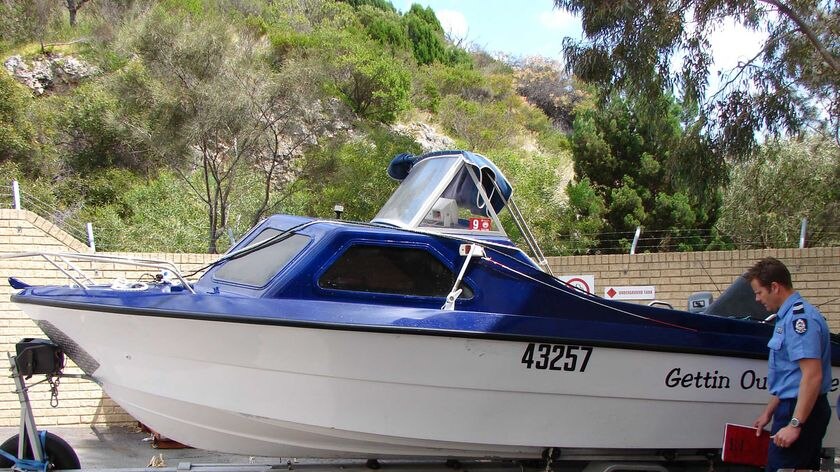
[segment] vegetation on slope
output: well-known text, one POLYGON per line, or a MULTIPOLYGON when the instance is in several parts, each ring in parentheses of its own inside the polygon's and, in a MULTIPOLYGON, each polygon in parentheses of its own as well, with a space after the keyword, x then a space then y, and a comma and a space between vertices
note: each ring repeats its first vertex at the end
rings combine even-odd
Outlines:
MULTIPOLYGON (((50 0, 0 2, 0 60, 18 55, 27 61, 64 55, 82 58, 100 71, 91 77, 35 95, 4 71, 0 72, 0 167, 9 180, 17 178, 25 192, 24 204, 63 222, 92 221, 100 250, 221 252, 259 220, 275 212, 331 217, 333 204, 344 204, 346 218, 369 221, 396 185, 383 171, 396 153, 423 151, 413 138, 394 132, 393 123, 419 121, 435 125, 454 139, 458 147, 489 155, 513 182, 519 205, 548 255, 626 250, 627 232, 640 225, 655 235, 647 250, 731 247, 733 240, 713 232, 722 206, 730 215, 739 196, 726 189, 728 163, 712 159, 704 132, 682 119, 693 110, 667 96, 645 101, 627 92, 601 93, 568 76, 559 64, 539 58, 504 62, 481 50, 467 50, 448 43, 433 10, 416 5, 401 13, 385 0, 161 0, 118 0, 75 3, 76 24, 71 26, 67 6, 50 0)), ((796 145, 772 144, 754 156, 794 156, 796 145)), ((825 174, 836 181, 838 160, 827 158, 825 174)), ((736 218, 725 224, 727 234, 741 234, 736 218)), ((831 222, 831 214, 815 209, 814 220, 831 222)), ((825 143, 825 154, 836 157, 837 148, 825 143)))

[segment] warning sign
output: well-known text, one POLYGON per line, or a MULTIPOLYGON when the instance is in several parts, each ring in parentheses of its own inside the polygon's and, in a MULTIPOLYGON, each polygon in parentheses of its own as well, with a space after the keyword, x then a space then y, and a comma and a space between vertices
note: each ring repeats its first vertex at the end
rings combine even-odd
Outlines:
POLYGON ((623 300, 650 300, 655 299, 655 286, 612 286, 604 288, 604 297, 608 299, 623 300))
POLYGON ((562 281, 582 291, 592 294, 594 294, 595 282, 594 275, 568 275, 557 277, 562 281))

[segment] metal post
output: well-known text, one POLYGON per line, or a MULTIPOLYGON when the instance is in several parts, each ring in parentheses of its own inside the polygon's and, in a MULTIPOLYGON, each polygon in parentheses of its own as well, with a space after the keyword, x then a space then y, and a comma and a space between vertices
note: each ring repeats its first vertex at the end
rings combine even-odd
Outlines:
POLYGON ((226 228, 226 232, 230 242, 230 247, 234 247, 236 244, 236 240, 233 232, 231 228, 226 228))
POLYGON ((88 222, 86 225, 87 231, 88 243, 90 248, 92 252, 96 252, 96 250, 93 230, 92 223, 88 222))
POLYGON ((630 255, 634 255, 637 245, 640 236, 641 228, 639 225, 636 230, 632 244, 630 251, 630 255))
POLYGON ((799 248, 801 249, 805 248, 805 241, 807 226, 807 217, 803 217, 801 221, 801 231, 800 235, 799 248))
POLYGON ((19 186, 18 181, 14 180, 12 183, 13 201, 13 208, 17 210, 21 210, 20 197, 19 186))
POLYGON ((12 374, 19 399, 21 411, 20 416, 21 420, 20 424, 18 440, 18 458, 24 458, 24 451, 27 440, 31 448, 34 459, 40 462, 44 462, 44 454, 38 434, 38 432, 24 380, 18 371, 15 357, 8 353, 7 355, 12 367, 12 374))

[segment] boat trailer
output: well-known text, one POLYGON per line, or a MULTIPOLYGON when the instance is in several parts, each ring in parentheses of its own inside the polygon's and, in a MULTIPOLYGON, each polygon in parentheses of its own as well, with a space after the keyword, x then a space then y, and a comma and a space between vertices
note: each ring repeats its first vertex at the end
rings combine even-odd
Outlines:
MULTIPOLYGON (((296 470, 302 472, 367 472, 380 469, 397 472, 440 472, 444 471, 483 472, 732 472, 758 471, 755 467, 721 463, 719 451, 709 450, 685 451, 643 451, 612 449, 568 449, 546 448, 541 459, 456 459, 442 460, 422 459, 366 460, 324 459, 285 460, 275 464, 196 464, 189 462, 180 462, 173 467, 94 469, 99 472, 261 472, 285 470, 296 470)), ((0 467, 10 467, 12 471, 29 472, 59 470, 82 470, 78 457, 70 445, 58 436, 37 428, 28 392, 33 387, 47 383, 50 387, 52 407, 58 406, 58 387, 62 377, 96 381, 86 374, 64 374, 65 356, 61 348, 50 340, 25 338, 16 344, 16 355, 8 354, 10 370, 20 402, 20 431, 0 445, 0 467), (27 380, 42 373, 46 379, 27 385, 27 380)), ((829 460, 823 469, 833 470, 834 460, 829 460)))

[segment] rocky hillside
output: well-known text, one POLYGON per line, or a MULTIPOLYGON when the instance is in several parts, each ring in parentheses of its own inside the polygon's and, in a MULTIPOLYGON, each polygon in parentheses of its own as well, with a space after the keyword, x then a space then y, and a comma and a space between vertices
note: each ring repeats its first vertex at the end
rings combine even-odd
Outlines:
POLYGON ((535 214, 537 233, 548 241, 561 229, 563 190, 572 170, 566 135, 574 107, 584 95, 569 89, 559 66, 542 60, 503 63, 481 50, 466 50, 447 43, 433 10, 415 5, 403 13, 384 0, 352 0, 212 2, 208 0, 86 2, 70 27, 69 12, 58 3, 0 4, 0 27, 11 33, 0 40, 0 97, 0 130, 0 161, 6 176, 20 180, 24 191, 62 222, 93 222, 99 247, 106 250, 152 250, 219 251, 258 220, 275 211, 328 217, 335 202, 344 204, 347 218, 369 220, 394 188, 383 172, 391 155, 463 147, 493 157, 520 189, 518 199, 525 212, 535 214))

